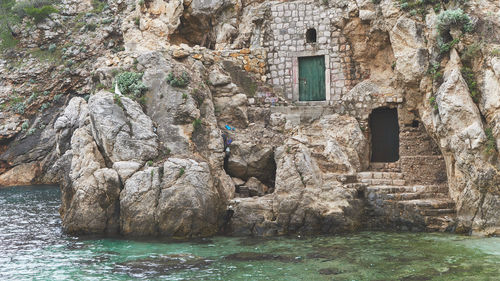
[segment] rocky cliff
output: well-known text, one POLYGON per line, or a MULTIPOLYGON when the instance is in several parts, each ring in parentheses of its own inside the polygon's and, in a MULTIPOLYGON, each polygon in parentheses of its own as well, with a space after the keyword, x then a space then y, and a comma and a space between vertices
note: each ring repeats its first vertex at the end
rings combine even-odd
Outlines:
POLYGON ((500 4, 495 0, 445 1, 432 0, 326 1, 140 0, 66 1, 7 1, 2 7, 2 55, 0 59, 0 186, 46 183, 60 184, 62 192, 61 214, 65 231, 77 234, 120 234, 130 236, 161 236, 192 237, 218 234, 270 236, 293 233, 333 233, 369 229, 437 230, 486 235, 500 234, 499 154, 500 136, 500 4), (374 138, 373 113, 377 109, 397 110, 398 140, 398 161, 383 162, 373 160, 374 138), (302 57, 325 57, 325 101, 302 101, 300 63, 302 57))

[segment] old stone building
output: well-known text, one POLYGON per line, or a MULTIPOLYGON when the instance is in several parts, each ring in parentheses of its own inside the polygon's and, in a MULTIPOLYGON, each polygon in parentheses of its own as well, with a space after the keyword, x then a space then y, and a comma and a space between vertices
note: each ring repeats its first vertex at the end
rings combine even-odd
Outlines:
MULTIPOLYGON (((304 1, 274 2, 268 10, 269 18, 264 27, 262 47, 267 51, 268 81, 282 91, 287 100, 295 106, 273 108, 272 111, 297 116, 292 126, 298 126, 323 114, 347 114, 357 119, 368 142, 369 151, 362 160, 361 171, 357 171, 357 176, 346 181, 365 185, 366 197, 369 203, 367 225, 373 228, 380 226, 403 227, 415 225, 415 221, 425 217, 424 225, 445 229, 455 213, 454 206, 448 195, 448 191, 445 161, 438 147, 426 131, 418 115, 404 99, 405 93, 379 83, 370 78, 370 73, 362 73, 359 64, 353 56, 351 46, 346 37, 343 30, 332 24, 334 17, 341 17, 341 12, 319 3, 304 1)), ((339 165, 336 172, 348 174, 353 172, 346 167, 339 165)))
POLYGON ((273 84, 283 88, 288 99, 295 101, 339 101, 344 93, 350 89, 350 78, 346 73, 349 69, 350 60, 348 55, 350 48, 340 31, 330 24, 330 19, 337 15, 323 6, 309 2, 288 2, 275 4, 271 8, 270 22, 266 28, 269 28, 270 40, 265 40, 263 44, 268 53, 269 76, 273 84))

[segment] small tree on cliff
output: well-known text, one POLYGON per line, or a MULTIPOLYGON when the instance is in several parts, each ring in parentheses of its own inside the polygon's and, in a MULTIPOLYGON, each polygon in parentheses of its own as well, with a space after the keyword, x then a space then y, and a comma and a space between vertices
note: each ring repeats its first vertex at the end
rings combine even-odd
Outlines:
POLYGON ((1 41, 0 43, 1 47, 12 47, 16 43, 14 39, 15 35, 11 25, 18 20, 15 14, 11 13, 11 10, 15 3, 15 0, 0 0, 0 37, 1 41))

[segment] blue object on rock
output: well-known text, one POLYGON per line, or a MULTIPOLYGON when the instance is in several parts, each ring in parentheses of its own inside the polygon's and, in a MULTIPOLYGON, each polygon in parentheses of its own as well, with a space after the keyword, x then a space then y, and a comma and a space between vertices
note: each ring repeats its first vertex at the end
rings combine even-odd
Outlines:
POLYGON ((225 125, 225 127, 227 130, 231 130, 231 127, 229 125, 225 125))

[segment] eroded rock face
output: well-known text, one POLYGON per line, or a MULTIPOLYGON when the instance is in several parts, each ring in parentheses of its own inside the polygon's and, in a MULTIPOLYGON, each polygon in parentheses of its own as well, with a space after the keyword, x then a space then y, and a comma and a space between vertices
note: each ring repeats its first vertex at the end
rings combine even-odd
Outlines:
POLYGON ((66 185, 62 185, 62 200, 70 198, 70 202, 64 202, 60 211, 63 221, 63 227, 68 233, 83 234, 98 234, 103 233, 114 234, 118 233, 119 227, 119 200, 121 183, 117 173, 113 169, 106 168, 104 159, 100 153, 98 148, 91 134, 89 126, 85 126, 76 130, 72 139, 72 150, 73 156, 71 164, 70 182, 66 185))
POLYGON ((396 68, 403 77, 404 81, 407 83, 418 81, 427 70, 428 66, 428 52, 425 46, 424 39, 424 34, 423 27, 412 20, 404 17, 400 17, 390 33, 390 38, 396 61, 396 68))
POLYGON ((283 145, 276 148, 274 155, 276 166, 276 184, 273 193, 260 197, 234 199, 230 203, 230 209, 233 214, 229 227, 234 235, 251 235, 266 236, 291 233, 332 233, 352 231, 360 227, 360 218, 362 211, 361 200, 357 198, 357 190, 342 185, 334 175, 340 171, 353 172, 361 168, 362 164, 357 154, 352 154, 345 148, 350 147, 351 152, 361 150, 366 146, 366 142, 355 119, 342 116, 335 115, 323 117, 317 121, 318 127, 307 125, 311 128, 302 128, 283 145), (330 155, 328 160, 337 160, 337 165, 326 166, 325 155, 330 155), (321 147, 327 151, 318 150, 318 146, 320 142, 327 145, 321 147), (344 137, 348 136, 353 139, 340 141, 344 137), (334 131, 333 135, 325 135, 325 133, 334 131))
POLYGON ((70 148, 71 142, 71 138, 73 133, 76 129, 84 126, 89 112, 87 103, 84 99, 79 97, 76 97, 71 99, 61 116, 57 119, 54 125, 54 129, 56 130, 56 149, 57 153, 61 155, 65 153, 70 148))
POLYGON ((182 75, 182 73, 193 73, 182 65, 177 68, 174 67, 178 65, 164 57, 159 53, 148 53, 138 58, 139 62, 145 67, 144 81, 145 85, 149 87, 150 91, 147 95, 146 109, 150 117, 157 125, 157 133, 165 149, 168 148, 171 153, 178 154, 186 154, 190 153, 190 139, 193 129, 192 122, 196 119, 200 118, 200 111, 197 107, 193 96, 188 89, 170 86, 166 81, 167 76, 171 73, 177 75, 182 75))
POLYGON ((183 1, 179 0, 172 1, 155 0, 151 1, 145 1, 142 6, 136 3, 134 7, 130 4, 130 8, 135 8, 134 11, 130 11, 124 21, 122 28, 125 45, 129 50, 135 51, 156 50, 168 46, 169 44, 167 36, 174 32, 181 22, 181 16, 184 10, 183 1), (138 23, 136 19, 139 19, 138 23))
POLYGON ((144 236, 152 236, 157 234, 157 223, 156 210, 158 203, 158 199, 161 187, 161 176, 158 168, 148 168, 143 171, 139 171, 126 181, 124 188, 120 195, 120 222, 121 233, 125 235, 144 236))
POLYGON ((143 112, 138 104, 126 97, 120 97, 122 107, 114 103, 113 94, 103 91, 92 96, 89 102, 90 111, 86 111, 87 105, 82 99, 73 99, 57 123, 58 133, 58 139, 64 138, 66 131, 78 127, 72 135, 71 149, 64 153, 72 156, 71 167, 69 171, 69 179, 62 182, 62 193, 63 203, 61 209, 64 229, 69 233, 86 234, 104 233, 117 234, 120 230, 120 195, 124 180, 140 168, 145 161, 156 156, 157 151, 156 136, 153 131, 152 121, 143 112))
POLYGON ((212 235, 218 231, 217 227, 218 213, 221 203, 214 185, 208 163, 198 162, 192 159, 182 159, 170 158, 164 163, 163 183, 158 201, 158 205, 156 213, 159 219, 158 227, 160 235, 187 237, 212 235))
POLYGON ((157 136, 153 131, 153 124, 150 118, 145 114, 137 103, 124 96, 120 97, 122 107, 115 101, 112 93, 104 91, 92 96, 89 101, 89 114, 91 122, 92 134, 97 144, 102 150, 107 158, 112 162, 127 161, 133 160, 143 162, 154 158, 157 153, 157 136))
POLYGON ((457 203, 457 211, 460 221, 459 231, 466 231, 470 229, 479 233, 487 233, 499 225, 498 216, 491 216, 492 213, 498 213, 497 205, 500 200, 500 195, 498 191, 499 177, 498 169, 495 164, 496 151, 488 151, 486 144, 487 140, 479 110, 472 100, 466 83, 460 73, 458 54, 453 50, 451 54, 450 62, 446 66, 443 83, 436 94, 437 110, 428 109, 424 114, 428 126, 433 130, 437 137, 447 165, 451 196, 457 203))
POLYGON ((125 235, 142 236, 160 236, 189 237, 204 236, 215 234, 218 230, 218 213, 222 206, 213 182, 211 173, 208 164, 190 159, 169 158, 161 168, 152 167, 136 173, 128 179, 120 196, 121 233, 125 235))
MULTIPOLYGON (((73 130, 71 146, 60 159, 71 158, 70 167, 67 171, 69 178, 64 181, 62 187, 63 203, 61 209, 64 228, 68 233, 85 234, 103 233, 114 234, 120 233, 129 236, 169 236, 184 237, 205 236, 217 233, 222 222, 222 215, 225 211, 225 202, 231 198, 234 191, 231 180, 222 170, 222 160, 213 162, 214 171, 209 163, 191 154, 193 150, 179 151, 183 155, 191 155, 192 159, 171 157, 153 165, 152 159, 158 155, 157 137, 151 120, 136 102, 124 96, 118 96, 102 90, 90 98, 88 107, 84 100, 77 98, 73 99, 56 123, 58 132, 57 139, 62 141, 73 130)), ((164 125, 177 125, 175 116, 179 109, 171 107, 173 113, 164 125)), ((170 142, 166 136, 163 141, 170 142)), ((183 121, 191 126, 191 122, 183 121)))

